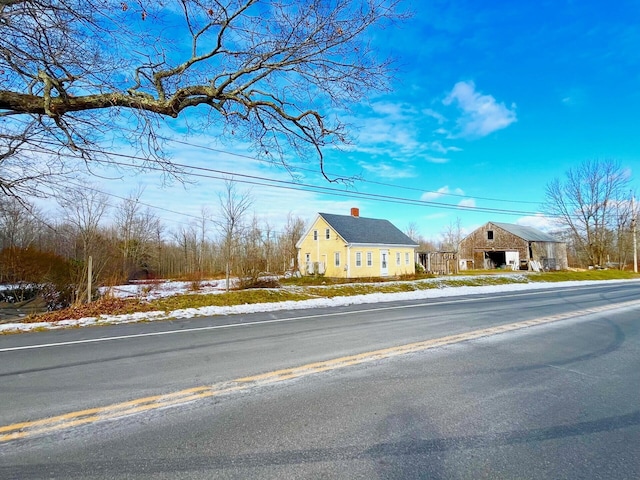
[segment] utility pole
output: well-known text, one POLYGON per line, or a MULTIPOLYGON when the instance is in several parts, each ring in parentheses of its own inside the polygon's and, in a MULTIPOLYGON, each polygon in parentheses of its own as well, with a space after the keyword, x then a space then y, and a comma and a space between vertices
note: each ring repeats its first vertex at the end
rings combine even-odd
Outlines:
POLYGON ((92 299, 92 272, 93 268, 92 263, 92 256, 89 256, 88 259, 87 285, 87 303, 91 303, 92 299))
POLYGON ((638 274, 638 266, 637 245, 636 228, 637 218, 635 208, 634 196, 632 194, 631 203, 631 211, 632 215, 631 222, 632 235, 633 249, 633 256, 634 272, 638 274))

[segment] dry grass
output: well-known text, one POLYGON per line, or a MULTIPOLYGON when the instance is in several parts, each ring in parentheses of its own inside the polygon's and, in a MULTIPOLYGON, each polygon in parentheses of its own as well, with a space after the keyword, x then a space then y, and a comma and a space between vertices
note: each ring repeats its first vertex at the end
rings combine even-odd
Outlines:
POLYGON ((389 278, 381 279, 333 279, 317 276, 281 280, 283 288, 252 288, 225 293, 205 295, 190 293, 148 301, 137 299, 122 299, 106 297, 87 305, 79 305, 62 310, 28 317, 25 322, 54 322, 66 319, 75 319, 105 315, 127 314, 136 312, 159 311, 170 312, 175 310, 213 306, 222 306, 304 300, 314 298, 328 298, 378 293, 392 293, 448 287, 492 285, 500 285, 512 283, 547 282, 555 282, 573 280, 603 280, 640 278, 640 275, 629 272, 614 270, 589 270, 540 273, 524 275, 507 275, 495 276, 495 270, 489 276, 484 272, 476 276, 473 272, 466 272, 465 276, 455 276, 439 277, 420 275, 410 280, 401 280, 389 278))

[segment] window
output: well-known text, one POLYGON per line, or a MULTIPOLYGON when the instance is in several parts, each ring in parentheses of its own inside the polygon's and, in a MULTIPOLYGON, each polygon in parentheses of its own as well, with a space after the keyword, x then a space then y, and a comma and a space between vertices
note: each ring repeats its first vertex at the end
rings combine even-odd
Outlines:
POLYGON ((489 240, 493 240, 494 238, 494 232, 492 230, 488 230, 487 233, 487 239, 489 240))
POLYGON ((313 238, 316 242, 318 239, 318 232, 319 231, 315 230, 313 232, 313 238))
POLYGON ((310 258, 310 253, 306 253, 305 256, 305 262, 308 263, 311 261, 310 258))
POLYGON ((340 266, 340 252, 335 252, 335 266, 338 267, 340 266))
POLYGON ((410 255, 407 251, 405 254, 405 264, 408 265, 410 264, 410 255))
POLYGON ((372 266, 372 252, 367 252, 366 256, 367 258, 367 266, 370 267, 372 266))
POLYGON ((325 231, 325 237, 326 239, 330 239, 330 230, 328 227, 325 231))
POLYGON ((357 267, 361 267, 362 265, 362 257, 361 252, 356 252, 355 257, 356 268, 357 267))
POLYGON ((401 265, 401 254, 402 253, 398 252, 396 254, 396 265, 399 266, 401 265))

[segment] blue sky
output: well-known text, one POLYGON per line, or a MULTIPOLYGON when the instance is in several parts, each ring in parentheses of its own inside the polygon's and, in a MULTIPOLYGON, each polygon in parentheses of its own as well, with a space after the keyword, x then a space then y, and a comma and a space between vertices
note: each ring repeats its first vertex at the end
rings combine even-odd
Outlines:
MULTIPOLYGON (((416 14, 405 23, 378 34, 372 40, 380 52, 396 57, 396 71, 391 90, 355 107, 349 118, 356 141, 345 150, 326 149, 326 170, 337 175, 359 176, 365 181, 355 181, 348 187, 326 183, 317 173, 315 164, 297 165, 300 184, 336 189, 332 194, 241 184, 237 188, 252 191, 255 215, 277 228, 284 223, 289 212, 311 222, 317 211, 348 214, 350 207, 359 207, 362 216, 388 219, 403 230, 413 221, 423 236, 436 241, 447 226, 458 219, 467 232, 490 220, 544 227, 549 223, 540 213, 546 184, 585 160, 612 158, 630 170, 637 191, 640 160, 640 9, 637 1, 478 2, 457 0, 404 2, 416 14), (361 197, 360 193, 387 196, 387 202, 361 197)), ((159 177, 150 173, 142 175, 127 174, 125 181, 100 181, 99 189, 122 196, 144 185, 143 203, 185 214, 155 210, 171 230, 189 222, 205 206, 215 211, 223 180, 201 179, 197 185, 161 186, 159 177)), ((211 137, 174 137, 191 145, 176 143, 173 158, 175 162, 290 182, 290 176, 282 169, 253 160, 248 146, 239 141, 222 143, 211 137)))

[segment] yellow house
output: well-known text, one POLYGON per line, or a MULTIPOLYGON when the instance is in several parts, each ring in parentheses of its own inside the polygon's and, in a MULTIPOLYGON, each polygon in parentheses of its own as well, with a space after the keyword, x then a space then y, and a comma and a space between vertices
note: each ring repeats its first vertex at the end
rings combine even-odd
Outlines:
POLYGON ((411 239, 387 220, 359 217, 359 209, 351 208, 351 215, 342 215, 319 213, 315 220, 297 244, 300 273, 304 275, 318 274, 336 278, 383 277, 415 273, 415 249, 419 246, 411 239))

